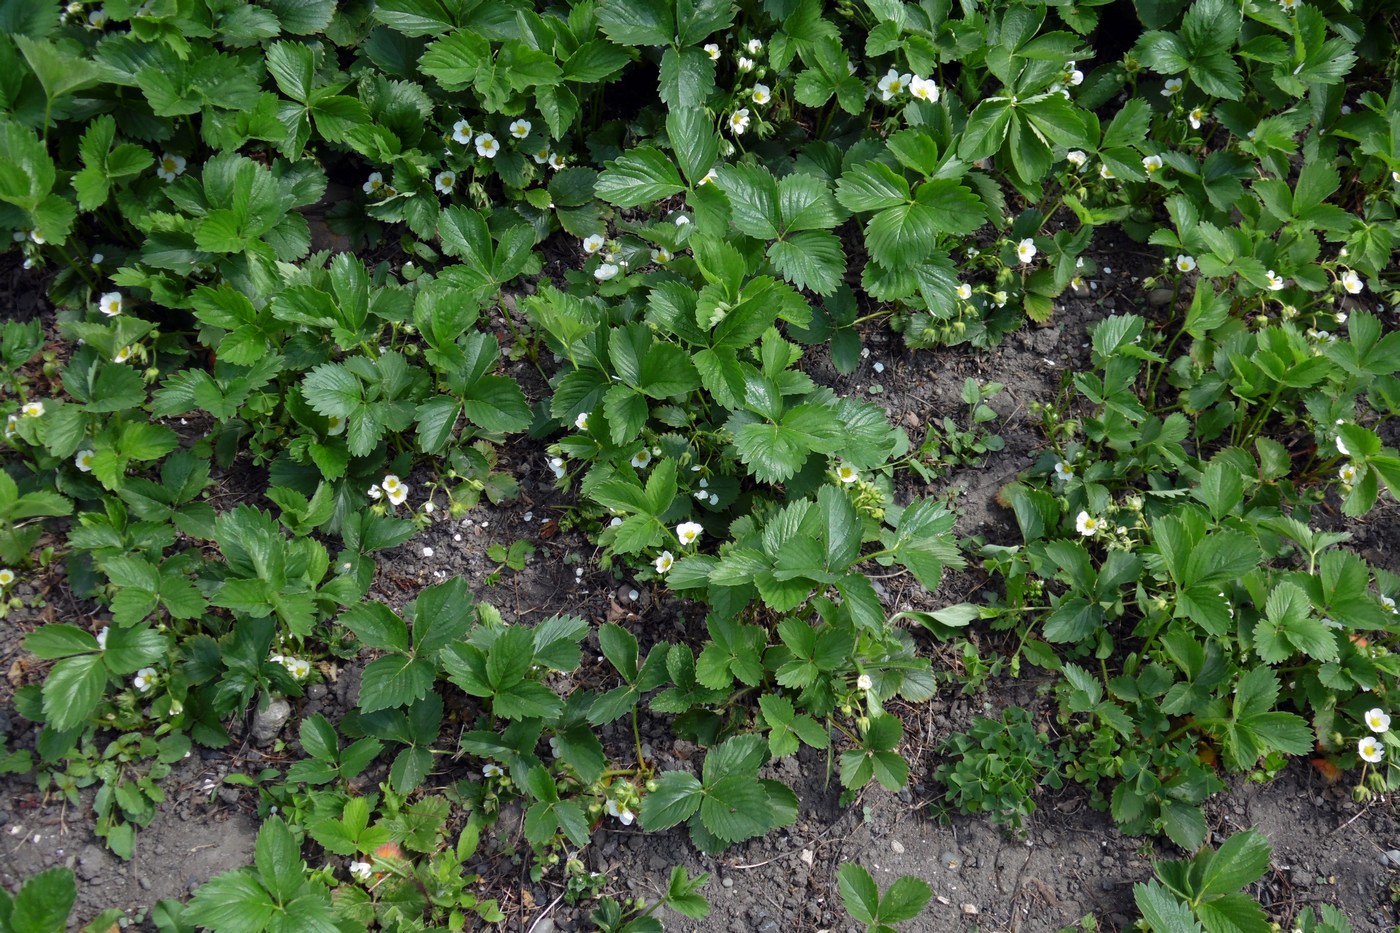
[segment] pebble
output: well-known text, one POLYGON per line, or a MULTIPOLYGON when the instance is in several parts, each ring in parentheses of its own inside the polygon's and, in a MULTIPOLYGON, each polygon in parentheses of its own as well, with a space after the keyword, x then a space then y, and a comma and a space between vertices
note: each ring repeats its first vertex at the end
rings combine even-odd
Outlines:
POLYGON ((251 734, 255 741, 262 743, 270 742, 281 730, 290 718, 291 714, 290 704, 284 698, 276 698, 271 700, 265 709, 260 709, 255 714, 251 729, 251 734))
POLYGON ((734 884, 733 878, 726 877, 722 879, 721 883, 724 888, 732 888, 734 884))
POLYGON ((905 851, 905 847, 899 840, 891 840, 891 847, 896 854, 903 854, 905 851))
POLYGON ((1388 867, 1393 866, 1400 867, 1400 849, 1392 849, 1385 852, 1379 859, 1380 864, 1388 867))
POLYGON ((315 700, 323 699, 328 693, 326 685, 318 683, 308 687, 306 692, 308 699, 315 700))

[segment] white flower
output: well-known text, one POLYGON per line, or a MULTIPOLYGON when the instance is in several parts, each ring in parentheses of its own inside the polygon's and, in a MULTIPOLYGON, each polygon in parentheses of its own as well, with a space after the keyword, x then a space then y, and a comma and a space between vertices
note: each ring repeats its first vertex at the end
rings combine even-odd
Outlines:
POLYGON ((635 814, 630 809, 625 806, 619 804, 614 800, 610 799, 606 801, 605 807, 607 814, 620 820, 623 825, 629 826, 634 822, 635 814))
POLYGON ((156 173, 160 179, 168 183, 172 182, 186 170, 186 158, 177 154, 164 153, 157 163, 156 173))
POLYGON ((600 234, 595 233, 583 238, 582 245, 585 253, 590 254, 598 252, 603 246, 605 242, 605 238, 600 234))
POLYGON ((475 137, 475 145, 478 155, 485 158, 492 159, 496 156, 500 148, 499 142, 490 133, 483 133, 475 137))
POLYGON ((1341 282, 1346 291, 1351 294, 1360 294, 1364 289, 1364 284, 1356 272, 1352 270, 1347 270, 1341 278, 1341 282))
POLYGON ((768 103, 771 99, 771 90, 768 86, 761 84, 756 84, 751 94, 752 99, 755 104, 760 105, 768 103))
POLYGON ((1004 306, 1008 299, 1008 294, 1004 291, 997 291, 991 296, 996 307, 1000 308, 1004 306))
POLYGON ((738 71, 741 73, 746 73, 750 71, 754 68, 754 62, 750 59, 743 56, 739 56, 737 62, 738 71))
POLYGON ((364 861, 353 861, 348 868, 349 872, 354 879, 362 883, 367 883, 372 877, 373 871, 371 863, 364 861))
POLYGON ((1022 264, 1029 264, 1034 258, 1038 251, 1032 238, 1025 238, 1019 242, 1016 248, 1017 255, 1019 260, 1022 264))
POLYGON ((937 85, 932 79, 915 76, 910 78, 909 89, 911 96, 917 99, 932 103, 939 101, 940 91, 937 85))
POLYGON ((298 658, 288 657, 283 660, 283 665, 289 674, 296 680, 302 680, 309 676, 311 669, 311 665, 307 660, 298 658))
POLYGON ((1082 84, 1084 80, 1084 75, 1082 71, 1076 68, 1076 62, 1069 61, 1068 82, 1071 86, 1078 86, 1082 84))
POLYGON ((1190 125, 1193 129, 1200 129, 1205 118, 1206 114, 1203 108, 1198 107, 1193 109, 1188 113, 1187 118, 1190 125))
POLYGON ((690 219, 687 215, 681 214, 676 216, 673 223, 678 227, 684 226, 691 223, 690 219))
POLYGON ((509 125, 509 131, 511 135, 518 139, 525 139, 531 133, 532 125, 530 121, 523 119, 517 119, 509 125))
POLYGON ((1163 167, 1163 161, 1161 157, 1154 154, 1143 158, 1142 163, 1145 171, 1150 175, 1163 167))
POLYGON ((99 310, 105 317, 112 318, 118 316, 122 313, 123 305, 123 297, 121 293, 116 291, 102 294, 98 301, 99 310))
POLYGON ((1392 180, 1397 183, 1400 183, 1400 170, 1392 171, 1392 180))
POLYGON ((1066 153, 1066 160, 1075 166, 1076 170, 1080 170, 1087 164, 1088 158, 1085 152, 1078 150, 1071 150, 1066 153))
POLYGON ((10 568, 0 567, 0 591, 8 587, 15 581, 16 577, 15 573, 10 568))
POLYGON ((1392 614, 1400 614, 1400 608, 1397 608, 1396 600, 1386 595, 1380 595, 1380 603, 1392 614))
POLYGON ((844 484, 850 484, 859 479, 859 472, 854 466, 847 464, 840 464, 836 469, 837 478, 844 484))
POLYGON ((99 29, 104 28, 107 23, 108 19, 105 9, 100 8, 90 12, 88 18, 89 24, 94 28, 99 29))
POLYGON ((595 270, 594 274, 596 279, 601 282, 610 280, 618 275, 619 271, 619 266, 612 263, 601 263, 595 270))
POLYGON ((1099 166, 1099 173, 1101 177, 1106 180, 1112 180, 1115 176, 1110 167, 1105 162, 1099 166))
POLYGON ((1178 272, 1184 273, 1188 273, 1196 269, 1197 265, 1195 260, 1192 256, 1184 254, 1177 254, 1174 265, 1178 272))
POLYGON ((552 457, 547 462, 548 467, 554 474, 557 479, 561 479, 565 476, 566 472, 563 459, 558 457, 552 457))
POLYGON ((664 264, 670 261, 673 257, 671 253, 664 247, 659 247, 650 251, 653 262, 660 264, 664 264))
POLYGON ((41 417, 45 412, 45 404, 41 401, 38 400, 25 403, 22 407, 21 412, 23 417, 41 417))
POLYGON ((537 150, 531 157, 537 166, 547 164, 551 156, 550 148, 546 145, 537 150))
POLYGON ((104 625, 95 637, 99 649, 105 650, 109 631, 109 627, 104 625))
POLYGON ((959 284, 956 290, 956 294, 959 299, 966 301, 972 297, 972 286, 965 284, 959 284))
POLYGON ((144 693, 149 692, 156 680, 157 673, 155 669, 150 667, 146 667, 137 671, 133 679, 133 685, 139 692, 144 693))
POLYGON ((888 101, 904 91, 912 81, 912 74, 899 74, 896 69, 891 68, 887 74, 877 82, 877 89, 881 92, 883 101, 888 101))
POLYGON ((873 689, 873 679, 867 674, 861 674, 857 679, 857 688, 863 691, 868 691, 873 689))
POLYGON ((450 170, 438 173, 434 179, 434 186, 436 191, 443 194, 450 193, 455 185, 456 178, 456 174, 450 170))
POLYGON ((579 430, 587 430, 589 423, 589 414, 586 412, 581 412, 576 416, 575 423, 575 427, 579 430))
POLYGON ((746 48, 751 55, 757 55, 761 53, 763 49, 763 42, 757 38, 753 38, 748 41, 746 48))
POLYGON ((1388 731, 1391 723, 1391 719, 1390 715, 1380 708, 1374 708, 1364 712, 1364 720, 1373 733, 1382 734, 1388 731))
POLYGON ((720 57, 721 53, 719 45, 714 43, 708 43, 703 46, 703 50, 708 54, 712 61, 718 61, 720 57))
POLYGON ((740 108, 733 113, 729 119, 729 126, 732 133, 737 136, 743 134, 749 125, 750 121, 750 111, 746 108, 740 108))
POLYGON ((1338 474, 1340 481, 1344 484, 1349 486, 1355 483, 1357 476, 1357 471, 1354 465, 1346 462, 1339 470, 1338 474))
POLYGON ((470 145, 472 138, 472 129, 469 123, 466 119, 460 119, 453 124, 452 140, 461 145, 470 145))
POLYGON ((1297 9, 1300 4, 1300 0, 1278 0, 1279 4, 1284 11, 1290 13, 1296 12, 1297 9))
POLYGON ((87 473, 92 471, 95 452, 90 449, 85 449, 77 452, 74 462, 76 467, 82 472, 87 473))
POLYGON ((682 546, 690 545, 698 539, 703 531, 703 527, 699 523, 693 522, 684 522, 677 526, 676 533, 678 539, 682 546))
POLYGON ((327 419, 328 423, 327 436, 337 436, 344 433, 346 426, 346 420, 340 416, 330 415, 327 419))
POLYGON ((630 462, 631 466, 637 469, 642 469, 647 467, 650 463, 652 459, 652 455, 648 449, 643 448, 631 457, 630 462))
POLYGON ((1103 520, 1091 515, 1086 511, 1080 511, 1077 516, 1075 526, 1077 532, 1084 536, 1092 536, 1098 533, 1101 529, 1103 525, 1103 520))
POLYGON ((387 474, 381 484, 384 493, 393 505, 403 504, 407 497, 409 487, 405 484, 394 474, 387 474))
POLYGON ((118 363, 123 363, 131 359, 136 354, 137 346, 125 346, 118 350, 113 360, 118 363))
POLYGON ((1184 85, 1183 79, 1177 78, 1172 78, 1166 81, 1163 88, 1160 92, 1162 96, 1171 97, 1181 92, 1184 85))
POLYGON ((1057 461, 1054 466, 1054 470, 1055 478, 1062 481, 1068 481, 1074 477, 1074 469, 1072 465, 1066 461, 1057 461))
POLYGON ((668 550, 664 550, 656 559, 654 563, 655 570, 659 574, 665 574, 670 570, 674 563, 674 555, 668 550))
POLYGON ((1284 279, 1276 274, 1274 270, 1270 269, 1266 271, 1267 286, 1270 291, 1275 291, 1282 290, 1285 286, 1284 279))
POLYGON ((373 172, 368 177, 367 181, 363 184, 362 189, 366 194, 376 194, 382 191, 384 187, 383 175, 379 172, 373 172))
POLYGON ((1384 749, 1372 736, 1368 736, 1361 739, 1358 743, 1358 753, 1363 760, 1369 763, 1379 763, 1384 757, 1384 749))
POLYGON ((565 167, 566 163, 564 156, 559 153, 555 152, 549 155, 548 161, 549 167, 553 170, 557 171, 565 167))
POLYGON ((6 415, 6 422, 3 434, 4 437, 8 438, 12 436, 16 433, 16 427, 20 418, 13 414, 6 415))
POLYGON ((505 772, 500 766, 494 763, 486 763, 483 768, 483 775, 487 778, 503 776, 505 772))
POLYGON ((374 500, 378 500, 382 497, 383 493, 379 486, 377 484, 370 486, 367 492, 368 497, 374 500))

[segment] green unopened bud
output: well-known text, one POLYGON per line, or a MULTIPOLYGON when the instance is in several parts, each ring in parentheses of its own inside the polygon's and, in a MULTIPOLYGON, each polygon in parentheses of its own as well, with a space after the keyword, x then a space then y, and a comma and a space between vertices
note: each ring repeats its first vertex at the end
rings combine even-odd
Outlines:
POLYGON ((414 344, 409 344, 403 347, 403 352, 406 356, 411 358, 419 355, 420 351, 419 347, 414 344))
POLYGON ((1359 784, 1353 788, 1351 796, 1356 803, 1366 803, 1371 799, 1372 795, 1371 791, 1363 785, 1359 784))
POLYGON ((645 789, 649 792, 655 792, 659 786, 657 780, 648 780, 645 784, 645 789))

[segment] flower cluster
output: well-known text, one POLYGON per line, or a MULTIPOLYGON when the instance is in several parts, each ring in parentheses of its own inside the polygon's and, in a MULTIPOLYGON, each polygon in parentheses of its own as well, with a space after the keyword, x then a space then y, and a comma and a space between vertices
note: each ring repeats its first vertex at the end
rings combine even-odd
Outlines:
POLYGON ((387 474, 380 484, 372 485, 367 492, 370 498, 377 500, 384 496, 391 504, 397 506, 406 501, 409 487, 401 481, 397 475, 387 474))

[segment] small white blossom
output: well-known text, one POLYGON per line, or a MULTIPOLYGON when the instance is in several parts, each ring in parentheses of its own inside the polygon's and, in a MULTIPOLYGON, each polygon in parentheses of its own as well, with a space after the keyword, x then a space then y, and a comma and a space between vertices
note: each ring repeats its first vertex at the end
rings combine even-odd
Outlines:
POLYGON ((1350 294, 1360 294, 1364 289, 1364 285, 1361 279, 1355 271, 1351 270, 1347 270, 1341 278, 1341 282, 1346 291, 1350 294))
POLYGON ((532 126, 530 121, 523 119, 515 119, 509 126, 509 131, 511 135, 518 139, 524 139, 529 136, 532 126))
POLYGON ((674 256, 664 247, 659 247, 651 250, 651 255, 652 261, 660 264, 664 264, 670 261, 674 256))
POLYGON ((1397 608, 1396 600, 1386 595, 1380 595, 1380 603, 1392 614, 1400 614, 1400 608, 1397 608))
POLYGON ((620 270, 618 265, 606 262, 599 265, 595 270, 594 274, 596 279, 601 282, 609 280, 617 276, 620 270))
POLYGON ((113 292, 105 293, 98 299, 99 311, 105 316, 109 318, 113 318, 120 315, 123 309, 123 297, 121 292, 113 292))
POLYGON ((1384 757, 1384 749, 1371 735, 1361 739, 1358 743, 1358 754, 1365 761, 1369 763, 1379 763, 1384 757))
POLYGON ((585 253, 590 254, 598 252, 603 246, 605 242, 605 238, 600 234, 595 233, 583 238, 582 245, 585 253))
POLYGON ((1068 481, 1074 477, 1074 469, 1072 465, 1066 461, 1057 461, 1054 466, 1054 470, 1055 478, 1062 481, 1068 481))
POLYGON ((43 401, 37 400, 26 402, 21 408, 21 413, 23 417, 41 417, 45 412, 45 406, 43 401))
POLYGON ((1150 175, 1161 169, 1163 165, 1163 161, 1161 157, 1154 154, 1143 158, 1142 163, 1145 171, 1150 175))
POLYGON ((353 861, 348 868, 349 872, 354 879, 361 883, 367 883, 372 877, 373 871, 371 863, 364 861, 353 861))
POLYGON ((453 124, 452 140, 460 145, 470 145, 472 141, 473 131, 468 121, 464 119, 460 119, 453 124))
POLYGON ((718 61, 720 57, 721 53, 719 45, 715 43, 708 43, 703 46, 703 51, 705 51, 712 61, 718 61))
POLYGON ((77 452, 74 462, 76 467, 82 472, 87 473, 92 472, 95 453, 92 449, 85 449, 77 452))
POLYGON ((630 465, 637 469, 644 469, 649 465, 652 459, 652 454, 646 448, 642 448, 630 458, 630 465))
POLYGON ((1075 526, 1077 532, 1084 536, 1092 536, 1098 533, 1103 527, 1103 520, 1091 515, 1086 511, 1080 511, 1077 516, 1075 526))
POLYGON ((756 84, 752 92, 751 97, 753 101, 756 105, 763 105, 768 103, 771 99, 771 89, 767 86, 763 84, 756 84))
POLYGON ((479 156, 493 160, 500 150, 500 145, 493 135, 486 133, 478 135, 475 139, 475 147, 479 156))
POLYGON ((754 69, 754 61, 744 56, 739 56, 737 60, 737 68, 740 73, 746 73, 754 69))
POLYGON ((137 347, 133 345, 120 348, 114 356, 114 362, 123 363, 131 359, 136 353, 137 347))
POLYGON ((557 171, 565 167, 566 163, 564 156, 559 153, 555 152, 549 155, 548 161, 549 167, 553 170, 557 171))
POLYGON ((1037 253, 1037 248, 1032 238, 1025 238, 1018 243, 1016 250, 1019 261, 1023 264, 1027 264, 1031 263, 1037 253))
POLYGON ((1354 484, 1358 475, 1356 467, 1350 463, 1345 463, 1339 470, 1338 474, 1340 481, 1344 484, 1349 486, 1354 484))
POLYGON ((690 219, 687 215, 681 214, 676 216, 673 222, 678 227, 684 226, 691 223, 690 219))
POLYGON ((0 590, 7 588, 16 580, 16 575, 10 568, 0 567, 0 590))
POLYGON ((1205 110, 1200 107, 1196 107, 1189 112, 1187 116, 1189 125, 1194 129, 1200 129, 1206 116, 1205 110))
POLYGON ((877 88, 881 93, 883 102, 890 100, 904 91, 910 84, 912 80, 912 75, 898 73, 896 69, 891 68, 887 74, 877 82, 877 88))
POLYGON ((1183 89, 1184 84, 1183 79, 1177 78, 1173 78, 1166 80, 1163 88, 1160 92, 1162 96, 1170 97, 1180 93, 1183 89))
POLYGON ((869 691, 873 689, 873 679, 867 674, 861 674, 857 679, 856 687, 860 690, 865 691, 869 691))
POLYGON ((184 173, 187 164, 185 157, 177 154, 164 153, 158 161, 156 173, 159 178, 167 183, 173 182, 175 178, 184 173))
POLYGON ((1174 265, 1178 272, 1184 273, 1188 273, 1195 270, 1197 266, 1195 259, 1192 256, 1184 254, 1177 254, 1174 265))
POLYGON ((844 484, 849 484, 853 483, 859 479, 859 471, 853 466, 849 464, 840 464, 836 469, 836 474, 839 481, 844 484))
POLYGON ((656 559, 654 563, 655 570, 659 574, 665 574, 670 570, 674 563, 674 555, 668 550, 664 550, 656 559))
POLYGON ((747 51, 752 55, 757 55, 761 53, 764 47, 763 42, 757 38, 753 38, 748 41, 746 45, 747 51))
POLYGON ((608 815, 615 817, 625 826, 631 826, 635 819, 635 815, 631 809, 619 804, 614 800, 610 799, 606 801, 605 808, 608 815))
POLYGON ((149 692, 154 685, 156 680, 157 674, 156 670, 150 667, 146 667, 137 671, 133 678, 133 685, 139 692, 144 693, 149 692))
POLYGON ((489 762, 483 766, 483 775, 485 778, 500 777, 505 774, 504 770, 498 765, 494 763, 489 762))
POLYGON ((109 627, 104 625, 95 637, 99 649, 104 650, 106 649, 107 642, 109 631, 109 627))
POLYGON ((1081 150, 1071 150, 1066 153, 1066 160, 1076 167, 1076 170, 1080 170, 1087 164, 1088 156, 1081 150))
POLYGON ((439 193, 446 194, 451 192, 455 184, 456 178, 456 174, 451 171, 444 171, 437 174, 434 179, 434 184, 435 190, 439 193))
POLYGON ((684 522, 677 526, 676 531, 677 538, 683 546, 688 546, 697 540, 703 532, 703 528, 699 523, 693 522, 684 522))
POLYGON ((385 188, 382 173, 378 172, 372 172, 368 177, 367 181, 362 185, 362 190, 367 194, 376 194, 381 192, 385 188))
POLYGON ((963 283, 964 284, 959 284, 956 290, 956 294, 959 299, 966 301, 972 297, 973 291, 970 285, 963 283))
POLYGON ((1373 708, 1365 712, 1364 717, 1366 724, 1371 731, 1378 734, 1383 734, 1390 729, 1391 721, 1390 715, 1380 708, 1373 708))
POLYGON ((1296 12, 1301 3, 1301 0, 1278 0, 1279 4, 1284 11, 1290 13, 1296 12))
POLYGON ((308 677, 311 671, 311 665, 307 660, 293 657, 283 658, 283 666, 294 680, 303 680, 308 677))
POLYGON ((578 430, 587 430, 589 425, 589 414, 586 412, 580 412, 576 417, 574 424, 578 430))
POLYGON ((938 102, 940 91, 937 85, 932 79, 915 76, 909 80, 909 91, 912 97, 931 103, 938 102))
POLYGON ((563 459, 558 457, 552 457, 546 463, 557 479, 561 479, 566 475, 566 471, 563 459))
POLYGON ((327 417, 328 426, 327 431, 327 436, 337 436, 343 434, 346 428, 346 419, 340 416, 332 415, 327 417))
POLYGON ((1271 269, 1266 271, 1267 286, 1270 291, 1277 291, 1282 290, 1285 286, 1284 279, 1276 274, 1274 270, 1271 269))
POLYGON ((537 166, 547 164, 551 156, 551 149, 546 145, 535 151, 531 157, 537 166))
POLYGON ((743 134, 749 126, 750 120, 750 111, 746 108, 740 108, 733 113, 729 119, 729 127, 732 133, 737 136, 743 134))
POLYGON ((1105 163, 1101 163, 1099 167, 1099 173, 1102 179, 1111 180, 1115 178, 1115 176, 1111 168, 1105 163))

